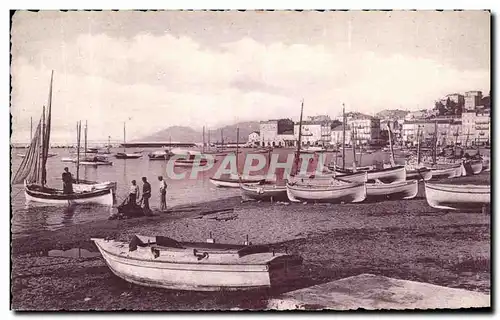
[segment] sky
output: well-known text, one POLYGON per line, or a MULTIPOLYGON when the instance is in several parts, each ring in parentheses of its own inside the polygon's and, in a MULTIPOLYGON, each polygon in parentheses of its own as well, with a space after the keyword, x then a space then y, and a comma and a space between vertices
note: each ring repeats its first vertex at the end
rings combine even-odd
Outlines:
POLYGON ((173 125, 214 128, 242 121, 261 120, 286 117, 298 120, 301 100, 304 99, 304 116, 323 114, 338 116, 344 102, 347 111, 357 111, 369 114, 382 110, 395 108, 413 110, 433 107, 435 100, 449 93, 480 90, 487 94, 490 89, 490 13, 482 11, 370 11, 340 11, 266 12, 242 11, 222 12, 182 11, 148 12, 133 11, 71 12, 48 11, 34 12, 19 11, 12 18, 11 41, 11 86, 12 142, 29 141, 31 116, 34 123, 39 121, 43 104, 47 104, 51 69, 54 70, 52 142, 73 142, 76 138, 76 121, 87 119, 89 140, 123 139, 123 122, 127 124, 127 140, 137 139, 173 125))

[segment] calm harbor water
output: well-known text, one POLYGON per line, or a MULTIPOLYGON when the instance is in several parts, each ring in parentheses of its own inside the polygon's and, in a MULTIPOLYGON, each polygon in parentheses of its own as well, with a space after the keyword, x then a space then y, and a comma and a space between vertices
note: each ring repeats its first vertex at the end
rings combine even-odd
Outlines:
MULTIPOLYGON (((12 220, 11 229, 13 238, 44 230, 53 230, 75 224, 107 219, 110 213, 110 208, 96 205, 80 205, 69 208, 58 206, 26 206, 22 184, 12 186, 11 198, 12 212, 12 220)), ((153 190, 150 204, 153 209, 159 207, 159 182, 157 178, 159 175, 166 176, 167 162, 159 160, 150 161, 147 154, 155 149, 144 148, 143 157, 139 159, 117 159, 110 155, 113 166, 80 166, 80 179, 99 181, 117 181, 117 203, 120 204, 128 194, 130 182, 134 178, 142 189, 141 177, 146 176, 151 184, 153 190)), ((185 205, 226 198, 240 194, 238 189, 225 189, 216 188, 208 179, 214 174, 222 162, 222 158, 218 156, 218 160, 212 169, 198 175, 198 179, 167 180, 168 187, 167 198, 167 206, 185 205)), ((62 188, 61 176, 64 167, 68 166, 73 175, 76 176, 76 164, 61 162, 62 157, 71 157, 71 151, 66 149, 54 149, 50 151, 58 154, 47 161, 48 186, 62 188)), ((363 155, 361 165, 371 164, 375 156, 378 160, 388 161, 388 155, 378 152, 377 154, 363 155)), ((23 159, 17 155, 24 153, 24 149, 14 149, 12 156, 12 171, 14 174, 23 159)), ((279 154, 279 161, 285 163, 288 155, 294 151, 290 149, 277 149, 273 152, 279 154)), ((239 166, 242 170, 245 158, 251 150, 244 150, 239 156, 239 166)), ((346 150, 346 166, 352 166, 352 152, 346 150)), ((185 171, 189 176, 191 169, 175 168, 176 174, 185 171)), ((327 155, 327 161, 331 160, 333 155, 330 151, 327 155)), ((126 151, 137 151, 140 149, 129 149, 126 151)), ((112 154, 121 150, 111 150, 112 154)))

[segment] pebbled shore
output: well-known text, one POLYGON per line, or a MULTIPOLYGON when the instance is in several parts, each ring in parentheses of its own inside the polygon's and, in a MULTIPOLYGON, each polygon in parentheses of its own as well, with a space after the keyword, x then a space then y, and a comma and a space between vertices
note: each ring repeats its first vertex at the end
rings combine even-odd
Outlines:
MULTIPOLYGON (((418 196, 415 200, 338 205, 320 204, 242 203, 238 197, 192 206, 175 207, 169 212, 155 216, 124 220, 100 221, 77 225, 54 231, 43 231, 32 236, 12 239, 12 308, 16 310, 135 310, 258 309, 265 308, 268 297, 276 292, 263 294, 208 292, 203 293, 175 291, 142 287, 130 284, 113 275, 100 256, 87 258, 46 257, 48 250, 79 248, 96 251, 90 237, 110 237, 127 240, 134 234, 156 235, 160 234, 187 241, 204 241, 211 233, 217 242, 232 242, 243 243, 247 234, 253 243, 272 243, 275 248, 299 254, 304 258, 303 281, 292 286, 301 287, 365 273, 374 274, 490 293, 490 214, 468 212, 444 212, 429 207, 423 197, 423 184, 418 196)), ((489 183, 489 172, 477 176, 454 179, 453 183, 489 183)))

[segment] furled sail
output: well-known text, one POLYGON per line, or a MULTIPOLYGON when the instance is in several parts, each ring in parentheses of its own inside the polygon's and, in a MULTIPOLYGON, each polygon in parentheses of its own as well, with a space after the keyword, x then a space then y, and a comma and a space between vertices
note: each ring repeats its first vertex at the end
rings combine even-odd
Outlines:
POLYGON ((43 136, 42 149, 42 159, 41 182, 42 186, 45 185, 47 172, 46 171, 46 164, 48 156, 50 145, 51 120, 51 112, 52 98, 53 76, 53 72, 52 70, 49 90, 49 94, 47 108, 47 116, 44 128, 43 136))
POLYGON ((23 159, 19 168, 14 176, 12 180, 12 184, 24 183, 25 179, 28 183, 39 183, 41 180, 41 153, 42 149, 41 146, 41 142, 42 120, 40 120, 32 140, 25 157, 23 159))

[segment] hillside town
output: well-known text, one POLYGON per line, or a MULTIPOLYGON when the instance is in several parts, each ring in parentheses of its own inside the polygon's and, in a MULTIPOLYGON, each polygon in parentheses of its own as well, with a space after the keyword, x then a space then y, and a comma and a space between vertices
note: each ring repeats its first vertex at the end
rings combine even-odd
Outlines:
MULTIPOLYGON (((463 94, 457 93, 449 94, 437 100, 433 109, 406 112, 406 116, 397 118, 386 115, 382 117, 372 116, 356 112, 348 112, 345 116, 346 120, 345 133, 341 115, 333 118, 328 115, 309 116, 307 120, 302 121, 302 146, 338 146, 342 144, 344 133, 346 145, 352 145, 352 139, 356 141, 356 145, 386 145, 388 141, 388 124, 394 136, 395 141, 406 146, 414 146, 417 142, 417 132, 421 132, 423 144, 432 142, 436 128, 438 135, 438 145, 443 146, 454 144, 472 146, 488 146, 490 142, 490 131, 491 115, 490 96, 483 96, 482 91, 468 91, 463 94), (356 137, 353 139, 353 130, 356 137)), ((288 147, 295 147, 299 134, 299 123, 288 119, 273 119, 260 122, 260 130, 252 132, 248 138, 248 144, 255 146, 288 147)))

